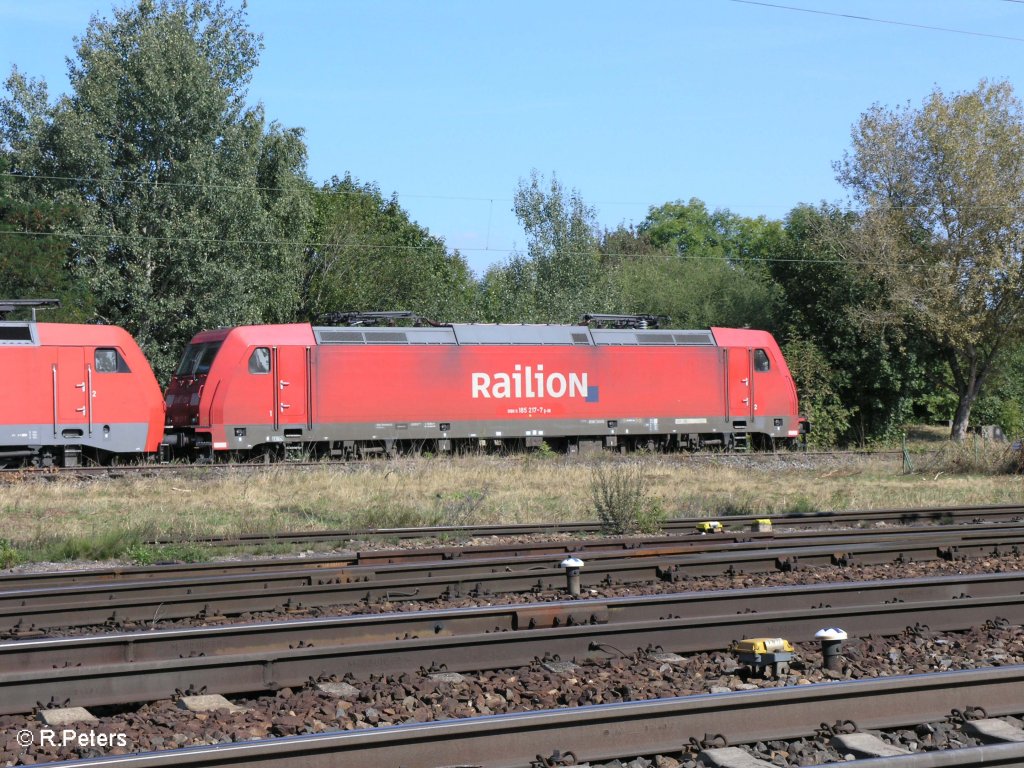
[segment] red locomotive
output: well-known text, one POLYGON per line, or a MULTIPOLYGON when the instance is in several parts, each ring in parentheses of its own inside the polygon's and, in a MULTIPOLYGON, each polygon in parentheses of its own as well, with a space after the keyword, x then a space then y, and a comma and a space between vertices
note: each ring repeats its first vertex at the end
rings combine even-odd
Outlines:
POLYGON ((435 324, 404 327, 394 325, 397 312, 345 316, 349 327, 314 327, 308 324, 248 326, 205 331, 193 337, 166 392, 167 442, 179 451, 209 456, 304 455, 359 457, 370 454, 548 445, 567 452, 602 448, 695 449, 710 445, 734 449, 792 444, 809 426, 798 414, 797 392, 775 338, 763 331, 719 328, 693 331, 649 328, 651 318, 627 316, 589 316, 590 322, 616 326, 435 324))
POLYGON ((35 308, 56 305, 56 300, 0 300, 0 318, 20 308, 33 307, 33 321, 25 322, 0 321, 0 360, 5 374, 0 381, 0 467, 27 464, 73 466, 85 460, 104 464, 114 457, 152 455, 158 451, 164 432, 164 411, 160 389, 149 364, 134 339, 122 329, 114 326, 47 323, 35 323, 35 308))

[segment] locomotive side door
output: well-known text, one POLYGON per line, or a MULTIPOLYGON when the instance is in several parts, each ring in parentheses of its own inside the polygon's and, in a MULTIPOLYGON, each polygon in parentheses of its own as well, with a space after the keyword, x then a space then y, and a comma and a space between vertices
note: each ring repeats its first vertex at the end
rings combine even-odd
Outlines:
POLYGON ((310 364, 310 348, 302 346, 280 346, 272 349, 272 357, 274 389, 274 413, 275 429, 301 427, 307 428, 311 425, 309 368, 310 364))
POLYGON ((84 349, 76 347, 58 347, 56 361, 51 368, 53 392, 54 432, 56 436, 61 436, 65 431, 72 430, 66 437, 84 437, 91 427, 91 364, 87 369, 84 349))
POLYGON ((111 451, 131 451, 138 443, 138 436, 132 437, 126 424, 137 424, 144 419, 143 402, 136 387, 137 379, 131 376, 131 370, 120 350, 115 346, 85 349, 86 375, 90 382, 88 406, 92 425, 99 430, 103 440, 103 447, 111 451))
POLYGON ((733 420, 746 420, 752 417, 754 411, 752 377, 752 350, 745 348, 734 348, 726 348, 727 360, 726 365, 728 410, 729 418, 733 420))

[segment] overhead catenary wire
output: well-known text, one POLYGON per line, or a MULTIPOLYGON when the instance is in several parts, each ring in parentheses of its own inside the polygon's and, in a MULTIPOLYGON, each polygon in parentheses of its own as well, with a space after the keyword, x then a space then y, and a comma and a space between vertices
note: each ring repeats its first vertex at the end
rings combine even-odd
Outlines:
MULTIPOLYGON (((214 191, 287 192, 296 191, 296 186, 283 187, 277 186, 253 186, 238 184, 217 184, 205 182, 192 182, 166 181, 158 179, 129 179, 110 177, 28 174, 28 173, 9 172, 0 172, 0 177, 29 181, 52 181, 101 184, 117 184, 133 186, 166 187, 184 189, 201 189, 214 191)), ((512 202, 512 198, 507 198, 429 194, 402 194, 403 198, 483 202, 512 202)), ((320 187, 310 184, 318 191, 340 195, 367 195, 367 189, 361 188, 342 190, 320 187)), ((391 200, 378 190, 377 190, 386 203, 391 200)), ((625 204, 632 205, 636 203, 604 203, 608 204, 625 204)))
MULTIPOLYGON (((287 240, 262 240, 157 236, 138 233, 90 233, 61 231, 39 232, 0 229, 0 236, 49 237, 68 240, 91 239, 110 241, 128 239, 170 244, 249 246, 270 246, 308 248, 323 250, 338 249, 377 251, 419 251, 436 250, 439 245, 394 245, 374 243, 332 242, 314 242, 287 240)), ((656 251, 643 254, 639 258, 676 259, 694 261, 722 261, 743 265, 756 265, 770 263, 781 263, 865 266, 894 265, 909 268, 949 269, 951 265, 904 260, 894 261, 836 258, 789 258, 774 256, 748 257, 725 254, 705 255, 656 251)), ((517 249, 475 248, 456 248, 456 252, 493 253, 511 255, 521 254, 517 249)), ((638 259, 637 253, 599 252, 603 258, 638 259)), ((594 255, 594 251, 563 251, 559 253, 566 256, 579 256, 594 255)))
MULTIPOLYGON (((0 172, 0 176, 20 181, 53 181, 72 182, 80 184, 89 183, 117 184, 141 187, 170 187, 218 191, 295 192, 297 187, 282 187, 212 184, 204 182, 168 182, 157 179, 128 179, 105 177, 39 175, 11 172, 0 172)), ((395 196, 399 198, 477 202, 488 203, 492 208, 494 203, 513 203, 514 199, 491 195, 484 197, 416 193, 408 194, 394 192, 395 196)), ((778 208, 818 208, 816 204, 804 203, 789 205, 777 203, 758 203, 744 202, 735 207, 778 208)), ((1010 205, 1000 204, 963 206, 956 209, 963 211, 1018 209, 1024 208, 1024 199, 1018 204, 1010 205)), ((638 201, 612 201, 594 200, 589 203, 595 206, 645 206, 652 210, 663 206, 638 201)), ((338 190, 313 186, 314 191, 332 195, 366 195, 367 189, 338 190)), ((887 205, 870 206, 876 209, 898 210, 925 207, 921 205, 887 205)), ((708 209, 712 213, 734 213, 728 206, 708 209)), ((689 205, 689 201, 677 198, 661 205, 689 205)), ((385 196, 377 190, 384 202, 390 202, 391 198, 385 196)), ((821 201, 828 205, 839 205, 835 202, 821 201)), ((706 208, 707 202, 697 198, 706 208)), ((757 218, 755 215, 744 218, 757 218)))
POLYGON ((962 29, 921 24, 833 11, 800 7, 767 2, 760 0, 729 0, 735 3, 798 12, 842 18, 853 20, 914 28, 924 30, 972 36, 1024 43, 1024 38, 962 29))
MULTIPOLYGON (((185 189, 203 189, 213 191, 290 192, 294 192, 297 187, 261 186, 252 186, 237 184, 215 184, 204 182, 173 182, 156 179, 130 179, 106 177, 58 175, 42 175, 0 171, 0 178, 8 178, 20 181, 56 181, 80 184, 117 184, 131 186, 167 187, 185 189)), ((395 191, 394 196, 405 199, 442 200, 487 203, 493 207, 493 202, 513 204, 514 198, 495 195, 480 196, 468 195, 451 195, 416 193, 405 193, 399 194, 395 191)), ((367 195, 367 189, 359 188, 348 190, 333 189, 329 187, 319 187, 311 183, 312 187, 315 191, 333 195, 367 195)), ((614 200, 593 200, 591 204, 601 206, 652 206, 649 202, 614 200)), ((769 203, 758 207, 786 207, 780 204, 769 203)), ((390 202, 391 198, 377 190, 384 202, 390 202)))
MULTIPOLYGON (((0 236, 50 237, 70 240, 81 239, 121 240, 126 239, 193 245, 271 246, 320 249, 357 249, 383 251, 430 251, 449 246, 438 237, 427 234, 424 239, 434 239, 436 242, 419 245, 395 245, 367 242, 314 242, 290 240, 273 240, 158 236, 139 233, 93 233, 65 231, 34 232, 21 230, 0 230, 0 236)), ((0 176, 25 181, 39 180, 84 183, 99 183, 157 187, 198 188, 214 191, 230 190, 276 192, 295 191, 295 187, 253 187, 242 185, 224 185, 199 182, 167 182, 156 179, 127 179, 104 177, 37 175, 12 172, 0 172, 0 176)), ((726 254, 716 255, 697 255, 684 253, 652 252, 641 256, 693 260, 727 260, 737 264, 790 263, 873 266, 888 262, 874 260, 827 258, 788 258, 768 256, 743 257, 726 254)), ((489 233, 486 247, 453 247, 456 253, 493 254, 509 256, 523 254, 519 248, 497 248, 489 246, 489 233)), ((403 195, 403 197, 484 202, 511 202, 511 198, 429 195, 403 195)), ((967 206, 959 210, 966 211, 1017 209, 1024 207, 1024 202, 1020 205, 967 206)), ((942 265, 906 261, 895 264, 913 268, 948 268, 942 265)), ((367 194, 365 189, 343 190, 317 189, 328 194, 360 195, 367 194)), ((601 255, 608 258, 633 259, 637 254, 604 251, 601 255)), ((590 252, 560 251, 564 256, 585 255, 590 252)), ((641 205, 641 203, 617 203, 597 202, 596 205, 641 205)), ((880 206, 892 210, 918 206, 880 206)), ((714 210, 731 213, 729 208, 714 210)), ((672 201, 668 204, 685 204, 680 201, 672 201)), ((800 203, 792 208, 805 207, 800 203)), ((647 205, 653 210, 659 206, 647 205)), ((807 203, 806 207, 817 208, 807 203)))

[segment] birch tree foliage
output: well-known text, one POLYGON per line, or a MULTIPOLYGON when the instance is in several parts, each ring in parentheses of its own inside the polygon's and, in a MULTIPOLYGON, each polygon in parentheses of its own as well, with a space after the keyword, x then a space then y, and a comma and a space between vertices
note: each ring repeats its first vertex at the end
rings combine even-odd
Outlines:
POLYGON ((73 199, 82 212, 82 224, 71 236, 70 265, 93 292, 98 320, 124 326, 138 338, 160 376, 168 374, 187 339, 197 330, 218 325, 293 319, 298 303, 303 256, 302 243, 310 208, 308 183, 304 177, 306 152, 301 131, 266 123, 261 105, 246 106, 246 91, 261 48, 261 39, 247 28, 243 10, 232 10, 219 0, 142 0, 114 12, 112 19, 93 18, 68 63, 71 91, 51 104, 45 98, 45 86, 14 72, 7 82, 8 95, 0 105, 0 125, 24 194, 45 194, 56 200, 73 199))
POLYGON ((837 179, 850 189, 865 213, 853 243, 855 259, 884 285, 885 301, 871 308, 871 323, 906 322, 928 337, 949 363, 958 402, 951 437, 961 439, 966 433, 972 407, 1005 345, 1024 336, 1024 275, 1021 258, 1024 226, 1024 114, 1009 82, 981 82, 973 91, 948 95, 936 89, 919 108, 874 106, 862 115, 852 131, 852 147, 836 165, 837 179))
POLYGON ((526 234, 526 252, 513 254, 506 264, 488 271, 483 280, 483 304, 485 317, 490 320, 529 322, 577 322, 585 313, 607 311, 608 299, 602 288, 606 276, 602 269, 595 210, 586 204, 577 190, 567 191, 554 175, 548 183, 537 171, 533 171, 529 180, 521 179, 514 197, 514 211, 526 234))

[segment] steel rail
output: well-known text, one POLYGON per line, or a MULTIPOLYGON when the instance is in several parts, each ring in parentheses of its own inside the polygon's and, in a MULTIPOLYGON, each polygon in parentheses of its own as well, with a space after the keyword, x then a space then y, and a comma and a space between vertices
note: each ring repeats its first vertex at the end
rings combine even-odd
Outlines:
POLYGON ((416 549, 364 550, 356 553, 357 564, 363 565, 412 563, 488 557, 524 557, 533 555, 598 554, 623 550, 633 555, 642 555, 641 550, 667 549, 671 547, 684 547, 696 550, 717 550, 745 546, 751 548, 818 543, 833 545, 845 542, 862 543, 915 536, 936 537, 947 535, 971 537, 1011 534, 1024 529, 1019 521, 979 523, 966 530, 963 524, 905 528, 798 530, 771 532, 726 533, 703 535, 634 537, 620 539, 583 539, 561 542, 530 542, 526 543, 416 549))
POLYGON ((0 714, 26 712, 53 699, 76 706, 110 705, 165 698, 186 690, 231 694, 301 686, 310 680, 344 676, 409 672, 425 668, 443 668, 449 671, 467 672, 523 666, 544 658, 583 660, 596 654, 618 655, 620 649, 660 648, 681 653, 723 649, 741 637, 780 636, 795 641, 810 640, 821 627, 840 626, 853 636, 898 634, 909 627, 927 625, 934 631, 957 631, 998 619, 1014 624, 1024 623, 1024 595, 1001 597, 940 600, 861 606, 822 607, 747 614, 697 617, 664 616, 654 619, 504 632, 445 636, 439 633, 391 640, 300 647, 233 654, 34 670, 13 670, 0 674, 0 714))
POLYGON ((212 561, 205 563, 180 564, 172 563, 148 566, 0 574, 0 595, 18 589, 47 589, 65 586, 83 586, 154 579, 213 577, 295 570, 339 569, 360 566, 381 566, 443 563, 447 561, 490 560, 486 565, 498 568, 512 567, 528 558, 574 554, 597 558, 658 556, 732 549, 753 549, 817 544, 832 546, 888 540, 902 540, 917 536, 923 539, 951 536, 958 538, 1012 537, 1024 532, 1024 526, 1014 523, 988 523, 975 526, 968 530, 961 525, 905 529, 833 530, 792 531, 763 534, 755 533, 597 539, 458 547, 453 546, 418 549, 347 551, 316 557, 296 557, 261 560, 212 561))
MULTIPOLYGON (((528 557, 501 561, 475 560, 436 563, 277 572, 268 574, 130 582, 118 582, 113 588, 100 584, 0 592, 0 630, 25 634, 42 627, 68 627, 132 621, 152 622, 208 615, 237 615, 246 612, 292 610, 395 600, 412 601, 490 594, 561 591, 565 589, 565 570, 549 559, 528 557)), ((967 530, 956 536, 916 537, 862 544, 790 546, 784 549, 746 548, 742 544, 719 551, 679 554, 658 552, 650 556, 591 558, 580 575, 583 587, 667 580, 679 582, 697 576, 788 570, 809 566, 894 563, 990 555, 1024 545, 1024 534, 983 535, 967 530)))
POLYGON ((549 556, 594 552, 601 556, 616 552, 639 556, 639 550, 657 548, 667 552, 702 551, 761 540, 771 542, 796 537, 791 535, 723 535, 708 537, 687 536, 638 538, 582 539, 560 542, 464 547, 453 546, 423 549, 409 549, 345 551, 314 557, 294 557, 257 560, 214 561, 188 564, 170 563, 148 566, 0 574, 0 592, 37 587, 43 588, 108 582, 256 573, 290 570, 336 569, 356 566, 436 563, 454 560, 516 558, 545 555, 549 556))
MULTIPOLYGON (((255 768, 286 764, 291 768, 337 768, 341 766, 401 765, 405 768, 435 768, 440 765, 479 766, 486 768, 525 768, 538 756, 572 752, 580 762, 600 762, 625 756, 676 752, 693 739, 720 732, 732 743, 805 737, 813 734, 822 722, 853 720, 863 729, 900 727, 944 719, 954 708, 983 707, 992 717, 1020 713, 1024 666, 991 669, 960 671, 694 696, 470 718, 201 747, 48 764, 68 768, 156 768, 164 766, 255 768)), ((997 753, 1021 753, 1019 744, 1009 748, 989 747, 971 749, 972 754, 992 761, 997 753)))
POLYGON ((400 638, 442 637, 590 624, 612 624, 683 617, 688 619, 744 613, 834 609, 895 603, 1016 596, 1024 592, 1024 572, 848 582, 748 589, 732 589, 639 596, 402 612, 107 634, 50 639, 34 639, 0 642, 0 670, 48 670, 73 662, 76 666, 174 660, 183 656, 215 656, 242 653, 268 652, 290 647, 386 642, 400 638))

